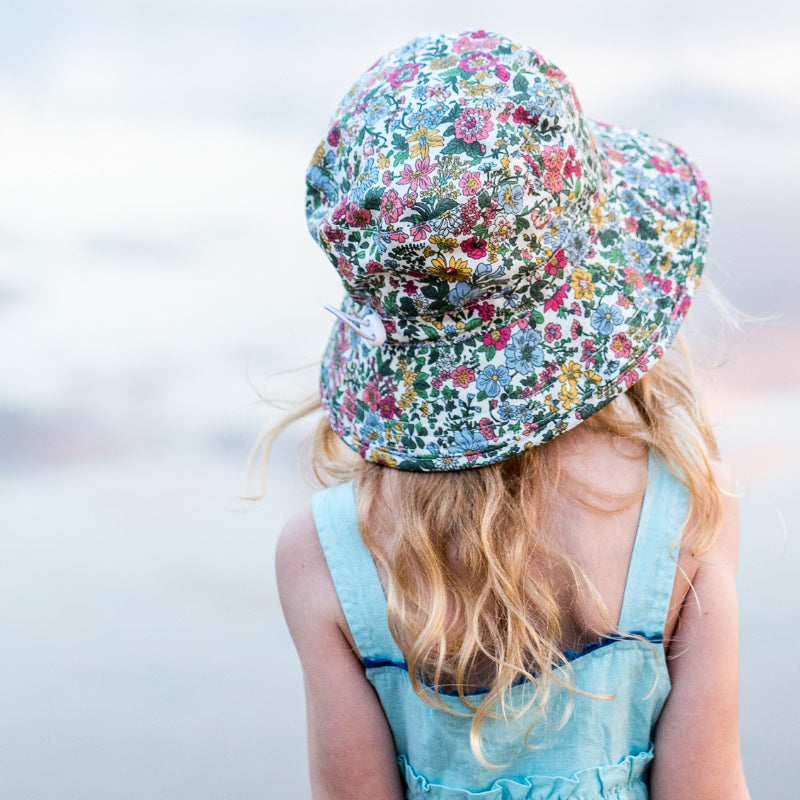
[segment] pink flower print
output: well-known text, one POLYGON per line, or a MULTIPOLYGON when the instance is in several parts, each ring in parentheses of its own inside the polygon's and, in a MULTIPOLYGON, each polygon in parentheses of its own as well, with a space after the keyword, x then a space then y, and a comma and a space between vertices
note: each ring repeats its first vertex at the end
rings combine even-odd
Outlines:
POLYGON ((510 73, 504 64, 498 64, 495 69, 495 73, 498 79, 504 82, 508 81, 510 77, 510 73))
POLYGON ((613 337, 611 345, 612 349, 617 356, 621 358, 626 358, 630 355, 631 349, 631 340, 623 333, 618 333, 613 337))
POLYGON ((545 271, 554 276, 557 275, 559 269, 563 269, 567 264, 567 258, 562 248, 559 248, 545 265, 545 271))
POLYGON ((412 226, 410 230, 412 235, 415 242, 419 241, 425 238, 427 234, 431 232, 431 228, 424 222, 420 222, 413 226, 412 226))
POLYGON ((623 268, 623 274, 626 283, 631 284, 633 289, 639 289, 644 285, 644 281, 640 273, 626 264, 623 268))
POLYGON ((684 317, 686 314, 690 305, 691 301, 688 296, 684 296, 674 308, 671 314, 671 319, 676 319, 684 317))
POLYGON ((531 211, 531 221, 536 229, 541 230, 546 226, 552 217, 550 213, 543 215, 537 210, 531 211))
POLYGON ((499 350, 506 347, 511 337, 511 330, 507 325, 497 330, 487 332, 483 338, 483 344, 486 346, 492 346, 499 350))
POLYGON ((581 177, 582 173, 580 162, 576 161, 567 161, 565 164, 563 173, 565 178, 577 177, 581 177))
POLYGON ((461 243, 461 248, 465 254, 472 258, 479 259, 486 256, 487 248, 487 244, 485 241, 481 240, 476 237, 473 237, 461 243))
POLYGON ((461 113, 454 123, 456 137, 469 144, 480 140, 486 138, 494 126, 490 119, 490 113, 488 110, 470 107, 466 107, 461 113))
POLYGON ((371 260, 367 262, 365 269, 370 274, 374 274, 380 272, 382 267, 380 263, 374 260, 371 260))
POLYGON ((499 438, 492 426, 492 421, 487 417, 483 417, 479 423, 479 432, 489 441, 495 441, 499 438))
POLYGON ((339 228, 335 228, 328 224, 325 224, 323 228, 325 238, 330 242, 340 242, 344 240, 345 236, 344 231, 339 228))
POLYGON ((416 203, 417 199, 417 193, 414 191, 408 191, 403 198, 403 203, 405 207, 409 208, 413 207, 416 203))
POLYGON ((387 77, 388 81, 394 88, 398 88, 404 83, 412 81, 416 76, 420 68, 420 64, 410 62, 389 73, 387 77))
POLYGON ((348 261, 345 256, 340 256, 337 260, 337 269, 342 277, 346 280, 352 279, 353 275, 352 267, 348 261))
POLYGON ((563 187, 563 180, 561 175, 559 172, 547 171, 544 176, 543 183, 544 187, 553 193, 558 193, 562 191, 563 187))
POLYGON ((346 391, 342 398, 341 407, 343 415, 351 420, 355 418, 356 408, 356 400, 352 392, 346 391))
POLYGON ((460 365, 452 372, 451 377, 454 387, 460 387, 465 388, 475 381, 475 374, 474 370, 463 365, 460 365))
POLYGON ((547 311, 551 310, 554 311, 558 309, 563 304, 568 292, 569 284, 564 284, 545 302, 544 309, 547 311))
POLYGON ((638 222, 633 216, 629 216, 624 220, 626 230, 632 233, 636 233, 638 229, 638 222))
POLYGON ((710 201, 710 194, 707 183, 703 178, 698 178, 696 182, 697 182, 698 192, 699 196, 703 198, 708 201, 710 201))
POLYGON ((457 54, 468 53, 477 50, 493 50, 499 43, 499 39, 489 36, 486 32, 479 30, 467 35, 461 36, 453 45, 453 52, 457 54))
POLYGON ((405 293, 409 296, 413 296, 418 290, 419 286, 410 280, 405 283, 402 287, 405 293))
POLYGON ((385 170, 382 176, 382 182, 387 186, 391 185, 392 179, 392 174, 390 170, 385 170))
POLYGON ((633 369, 628 369, 623 372, 618 379, 619 384, 624 381, 628 389, 637 381, 639 377, 637 372, 633 369))
POLYGON ((552 342, 560 338, 562 333, 561 328, 558 324, 554 323, 549 323, 545 328, 544 339, 548 342, 552 342))
POLYGON ((618 163, 624 164, 627 163, 627 159, 624 154, 615 150, 609 149, 606 151, 611 159, 618 163))
POLYGON ((380 416, 385 419, 390 419, 398 413, 398 409, 395 403, 394 397, 391 395, 387 395, 379 401, 380 416))
POLYGON ((580 358, 581 362, 585 362, 588 364, 594 363, 595 360, 594 355, 596 348, 594 342, 588 339, 584 339, 581 343, 582 353, 580 358))
POLYGON ((581 327, 579 322, 577 319, 573 319, 570 329, 571 338, 574 340, 578 338, 581 332, 581 327))
POLYGON ((483 302, 477 309, 479 315, 483 321, 488 321, 492 319, 495 313, 495 308, 491 304, 487 302, 483 302))
POLYGON ((567 151, 563 148, 556 146, 547 146, 543 148, 542 155, 546 172, 547 171, 560 172, 562 166, 567 155, 567 151))
POLYGON ((491 69, 497 64, 496 58, 485 52, 473 52, 469 53, 459 61, 458 68, 464 71, 471 72, 478 72, 491 69))
POLYGON ((662 173, 673 173, 673 167, 671 163, 665 160, 655 156, 654 156, 649 159, 649 163, 653 164, 658 171, 662 173))
POLYGON ((377 381, 371 381, 366 384, 361 397, 368 406, 373 411, 378 409, 381 399, 381 394, 378 386, 377 381))
POLYGON ((481 176, 479 172, 471 171, 466 171, 459 181, 459 186, 465 196, 475 196, 482 186, 481 176))
POLYGON ((390 231, 389 236, 390 240, 395 241, 402 243, 408 239, 408 235, 401 231, 390 231))
POLYGON ((539 117, 537 116, 532 116, 526 108, 520 105, 514 110, 513 117, 513 122, 519 124, 525 124, 534 125, 539 117))
POLYGON ((336 147, 340 140, 341 136, 341 132, 338 124, 332 127, 329 132, 327 136, 327 140, 328 144, 332 147, 336 147))
POLYGON ((429 188, 431 184, 430 174, 435 170, 438 164, 431 165, 429 157, 417 158, 414 169, 407 162, 404 166, 400 177, 397 181, 398 184, 408 184, 411 190, 415 192, 421 189, 429 188))
POLYGON ((391 189, 385 192, 380 202, 380 215, 386 222, 391 223, 396 222, 403 210, 403 204, 398 195, 397 190, 391 189))
POLYGON ((628 297, 619 291, 617 299, 616 305, 624 309, 629 309, 633 302, 632 298, 628 297))

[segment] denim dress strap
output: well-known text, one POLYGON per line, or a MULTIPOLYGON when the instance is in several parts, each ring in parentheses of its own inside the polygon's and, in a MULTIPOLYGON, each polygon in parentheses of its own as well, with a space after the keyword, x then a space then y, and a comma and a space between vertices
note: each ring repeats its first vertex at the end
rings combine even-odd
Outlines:
POLYGON ((386 600, 374 560, 362 540, 358 529, 356 509, 352 483, 346 483, 316 493, 312 499, 312 508, 318 536, 348 625, 363 662, 385 659, 402 663, 405 659, 389 631, 386 600))
POLYGON ((618 627, 623 632, 635 631, 646 634, 662 634, 665 626, 672 594, 680 542, 679 535, 685 521, 688 505, 688 491, 670 471, 662 459, 651 450, 648 461, 648 480, 631 558, 618 627))

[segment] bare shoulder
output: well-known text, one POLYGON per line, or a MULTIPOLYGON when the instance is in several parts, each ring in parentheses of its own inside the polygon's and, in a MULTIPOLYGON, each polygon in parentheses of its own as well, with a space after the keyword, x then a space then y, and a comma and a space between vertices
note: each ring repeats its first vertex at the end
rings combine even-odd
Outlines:
POLYGON ((342 627, 344 620, 343 614, 317 532, 310 504, 295 513, 283 527, 277 542, 275 563, 277 582, 281 603, 290 631, 296 641, 315 621, 324 620, 342 627))
POLYGON ((738 800, 749 798, 743 772, 739 746, 738 703, 738 628, 735 574, 738 557, 738 507, 733 482, 722 465, 714 464, 715 477, 722 492, 722 523, 717 538, 709 549, 693 559, 695 572, 680 609, 678 622, 670 648, 669 671, 672 688, 658 723, 655 739, 656 755, 651 773, 651 795, 654 800, 688 798, 703 800, 722 797, 738 800))

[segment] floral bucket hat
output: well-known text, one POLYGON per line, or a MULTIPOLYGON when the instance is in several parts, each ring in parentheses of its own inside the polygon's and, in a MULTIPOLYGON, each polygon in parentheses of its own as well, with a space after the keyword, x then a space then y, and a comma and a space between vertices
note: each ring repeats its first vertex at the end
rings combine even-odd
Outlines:
POLYGON ((327 347, 321 369, 321 402, 335 432, 364 458, 404 470, 448 470, 479 466, 507 458, 573 427, 630 387, 665 353, 684 318, 702 271, 710 213, 709 194, 699 171, 677 147, 644 133, 587 120, 565 74, 535 51, 497 35, 478 31, 418 38, 378 60, 346 94, 307 171, 306 213, 309 229, 338 272, 346 291, 327 347))

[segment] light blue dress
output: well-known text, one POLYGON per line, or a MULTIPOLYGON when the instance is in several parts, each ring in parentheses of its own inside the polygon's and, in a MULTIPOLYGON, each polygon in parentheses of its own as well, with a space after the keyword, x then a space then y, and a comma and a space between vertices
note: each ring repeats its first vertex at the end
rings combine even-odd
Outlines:
MULTIPOLYGON (((600 699, 574 694, 572 711, 564 725, 562 718, 570 696, 566 690, 554 689, 545 713, 525 736, 535 719, 532 711, 515 720, 488 719, 481 728, 486 757, 497 769, 481 766, 469 747, 469 716, 457 716, 423 702, 412 690, 403 656, 388 630, 385 599, 374 561, 358 535, 352 485, 348 483, 316 494, 312 503, 316 527, 342 607, 369 680, 377 692, 392 731, 398 762, 409 799, 441 800, 635 800, 646 800, 649 765, 653 757, 653 730, 670 689, 662 638, 676 570, 676 537, 683 524, 687 506, 687 492, 659 459, 650 455, 648 480, 626 584, 618 629, 641 634, 645 640, 620 638, 590 644, 579 653, 567 653, 577 687, 588 694, 613 695, 613 699, 600 699)), ((528 682, 512 687, 509 701, 522 705, 532 689, 528 682)), ((456 696, 444 698, 455 710, 465 710, 456 696)))

